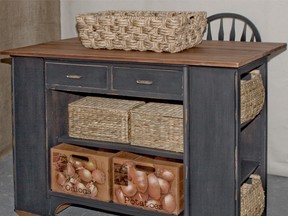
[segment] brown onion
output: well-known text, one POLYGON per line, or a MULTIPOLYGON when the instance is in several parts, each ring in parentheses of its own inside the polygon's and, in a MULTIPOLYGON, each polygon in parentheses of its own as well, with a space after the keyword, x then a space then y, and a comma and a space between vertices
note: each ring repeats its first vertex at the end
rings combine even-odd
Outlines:
POLYGON ((158 179, 155 175, 154 173, 150 173, 148 176, 148 193, 151 198, 155 200, 159 200, 161 197, 161 191, 158 179))
POLYGON ((88 183, 86 186, 86 187, 90 192, 90 197, 92 197, 92 198, 97 196, 98 192, 98 190, 96 186, 92 183, 88 183))
POLYGON ((79 178, 76 178, 72 177, 72 179, 71 177, 69 181, 73 184, 78 184, 80 182, 79 178))
POLYGON ((56 180, 59 185, 63 186, 65 184, 66 180, 66 178, 63 173, 57 173, 56 176, 56 180))
POLYGON ((92 172, 92 180, 97 183, 100 184, 104 184, 106 180, 106 177, 104 172, 100 170, 96 169, 92 172))
POLYGON ((167 196, 166 194, 162 200, 162 204, 163 210, 164 210, 169 213, 172 213, 176 208, 176 201, 173 195, 169 194, 167 194, 167 196))
POLYGON ((90 171, 84 168, 80 168, 79 167, 78 172, 80 179, 86 182, 91 182, 92 180, 92 175, 90 171))
POLYGON ((82 161, 76 159, 71 155, 69 158, 69 162, 72 163, 75 168, 79 168, 84 166, 83 165, 82 161))
POLYGON ((86 194, 82 192, 87 191, 87 189, 84 184, 79 182, 79 183, 76 184, 76 189, 78 194, 83 194, 81 195, 86 194))
POLYGON ((73 167, 72 163, 68 162, 67 165, 66 175, 70 177, 74 176, 75 172, 75 168, 73 167))
POLYGON ((84 168, 88 169, 86 170, 92 171, 96 169, 97 168, 96 163, 94 159, 90 159, 90 160, 84 163, 84 168))
POLYGON ((122 188, 123 193, 129 197, 131 197, 135 195, 137 191, 136 185, 134 184, 130 181, 128 181, 128 185, 126 186, 121 185, 121 190, 122 188))

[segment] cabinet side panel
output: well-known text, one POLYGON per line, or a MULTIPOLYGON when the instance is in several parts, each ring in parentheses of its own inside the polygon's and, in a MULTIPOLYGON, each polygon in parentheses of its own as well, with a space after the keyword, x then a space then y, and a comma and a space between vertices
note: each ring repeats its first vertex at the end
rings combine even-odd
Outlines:
POLYGON ((30 58, 14 57, 13 60, 13 137, 14 142, 13 146, 14 156, 14 171, 15 209, 42 215, 46 208, 46 178, 45 171, 46 167, 45 130, 45 99, 43 62, 42 59, 36 58, 30 58))
POLYGON ((189 136, 190 160, 190 167, 189 171, 190 181, 190 214, 194 216, 226 216, 237 215, 238 204, 235 200, 237 197, 236 184, 237 166, 235 166, 237 158, 237 148, 238 142, 236 138, 236 126, 235 115, 236 111, 235 88, 235 70, 217 68, 195 67, 191 67, 189 73, 189 86, 190 90, 188 99, 190 104, 189 118, 190 122, 189 136))

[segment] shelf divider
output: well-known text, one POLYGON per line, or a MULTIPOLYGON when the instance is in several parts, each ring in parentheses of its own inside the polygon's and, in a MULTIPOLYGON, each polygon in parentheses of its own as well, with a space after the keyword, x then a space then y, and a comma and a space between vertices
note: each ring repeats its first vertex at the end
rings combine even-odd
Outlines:
POLYGON ((248 160, 242 160, 241 163, 241 184, 245 182, 249 177, 249 176, 255 172, 255 171, 259 166, 259 162, 248 160))
POLYGON ((58 142, 62 143, 62 142, 81 146, 92 147, 110 149, 110 150, 125 151, 135 153, 150 155, 164 157, 174 159, 183 160, 183 153, 168 151, 158 149, 142 147, 138 146, 132 146, 129 144, 117 143, 100 141, 92 140, 81 139, 69 137, 68 135, 64 135, 58 138, 58 142))

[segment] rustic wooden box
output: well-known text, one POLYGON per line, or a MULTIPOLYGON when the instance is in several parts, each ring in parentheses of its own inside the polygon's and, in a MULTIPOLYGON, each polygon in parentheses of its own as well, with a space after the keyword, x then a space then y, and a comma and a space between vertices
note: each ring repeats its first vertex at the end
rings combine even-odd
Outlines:
POLYGON ((65 193, 72 195, 77 196, 105 201, 111 201, 111 166, 113 153, 93 150, 63 143, 51 148, 51 190, 56 192, 65 193))
POLYGON ((126 100, 110 98, 98 97, 85 97, 81 99, 73 102, 68 105, 69 119, 69 136, 78 138, 98 140, 103 141, 107 141, 123 143, 129 143, 129 133, 130 123, 129 112, 134 108, 144 103, 145 102, 130 100, 126 100))
POLYGON ((118 152, 113 159, 113 202, 145 209, 145 210, 156 211, 177 215, 183 211, 184 205, 183 178, 183 164, 178 162, 151 158, 125 152, 118 152))
POLYGON ((178 152, 183 152, 183 107, 182 105, 162 103, 151 103, 146 104, 131 111, 131 145, 134 145, 148 147, 161 149, 178 152))

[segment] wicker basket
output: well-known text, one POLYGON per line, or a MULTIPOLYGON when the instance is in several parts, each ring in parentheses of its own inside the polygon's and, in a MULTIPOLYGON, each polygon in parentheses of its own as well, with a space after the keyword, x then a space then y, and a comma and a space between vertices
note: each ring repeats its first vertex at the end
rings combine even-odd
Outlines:
POLYGON ((138 11, 104 11, 102 12, 82 14, 77 16, 76 19, 78 32, 84 47, 98 49, 116 49, 131 50, 163 52, 168 52, 175 53, 195 46, 202 42, 202 38, 207 24, 207 12, 182 12, 138 11))
POLYGON ((131 113, 131 145, 134 145, 148 147, 161 149, 178 152, 183 152, 183 106, 179 105, 162 103, 153 103, 151 102, 132 110, 131 113))
POLYGON ((95 97, 86 97, 71 103, 68 105, 69 119, 69 136, 78 138, 89 139, 104 141, 109 141, 123 143, 129 143, 129 130, 130 126, 129 119, 129 114, 130 110, 144 103, 140 101, 124 100, 107 98, 95 97))
POLYGON ((259 70, 254 70, 250 72, 251 78, 250 80, 241 80, 241 123, 243 123, 252 119, 253 119, 259 114, 263 107, 265 100, 265 90, 263 84, 262 78, 259 70))
POLYGON ((264 210, 265 206, 265 197, 264 192, 261 181, 260 176, 254 174, 249 177, 253 180, 251 184, 245 183, 241 186, 241 216, 261 216, 264 210))

